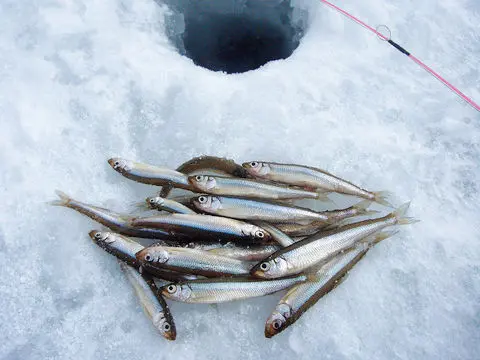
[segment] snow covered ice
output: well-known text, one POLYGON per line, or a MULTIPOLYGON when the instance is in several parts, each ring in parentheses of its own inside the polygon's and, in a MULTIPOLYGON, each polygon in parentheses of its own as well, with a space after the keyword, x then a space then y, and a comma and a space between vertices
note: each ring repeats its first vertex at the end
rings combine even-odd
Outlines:
MULTIPOLYGON (((326 358, 335 359, 476 359, 480 350, 480 268, 479 203, 480 115, 416 65, 370 33, 314 0, 291 0, 296 25, 307 21, 297 47, 288 58, 270 62, 254 71, 231 75, 197 66, 172 39, 171 17, 184 14, 152 0, 39 0, 33 1, 1 0, 0 5, 0 206, 2 217, 0 224, 0 359, 260 359, 326 358), (370 189, 394 191, 396 205, 412 199, 411 215, 421 219, 420 223, 402 228, 398 235, 378 245, 356 266, 344 283, 305 314, 295 325, 269 341, 263 337, 264 323, 281 294, 218 306, 170 304, 178 330, 177 342, 169 343, 157 334, 142 311, 116 261, 94 245, 87 232, 99 226, 69 209, 47 206, 57 188, 80 200, 126 212, 134 202, 156 192, 153 187, 134 183, 118 175, 105 161, 115 155, 172 168, 198 154, 225 156, 241 161, 260 160, 301 163, 321 167, 370 189)), ((395 39, 477 101, 480 101, 480 3, 476 0, 412 1, 349 0, 336 3, 372 25, 388 24, 395 39)), ((182 33, 181 21, 173 24, 173 35, 182 33)))

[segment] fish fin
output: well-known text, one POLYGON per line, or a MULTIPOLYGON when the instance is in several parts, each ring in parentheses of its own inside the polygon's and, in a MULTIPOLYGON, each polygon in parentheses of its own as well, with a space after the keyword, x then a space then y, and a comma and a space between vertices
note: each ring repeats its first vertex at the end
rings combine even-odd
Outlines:
POLYGON ((171 192, 173 188, 174 188, 173 183, 169 182, 164 186, 162 188, 159 192, 159 196, 165 198, 167 198, 171 192))
POLYGON ((278 204, 279 203, 287 205, 295 205, 295 202, 299 199, 280 199, 282 200, 278 200, 278 204))
POLYGON ((147 211, 152 210, 147 204, 145 201, 143 202, 134 202, 130 204, 132 207, 132 208, 129 212, 129 214, 132 214, 137 212, 138 211, 147 211))
POLYGON ((328 196, 329 193, 328 192, 318 191, 317 189, 316 193, 317 195, 316 199, 323 202, 330 203, 334 203, 328 196))
POLYGON ((68 206, 68 205, 72 199, 65 193, 59 190, 55 190, 55 192, 59 198, 59 199, 49 202, 50 205, 57 206, 68 206))
POLYGON ((305 282, 315 282, 319 280, 319 276, 318 271, 320 267, 316 267, 315 270, 311 270, 305 273, 306 278, 305 282))
POLYGON ((216 311, 219 312, 218 304, 216 303, 212 303, 208 305, 210 306, 210 307, 216 311))
POLYGON ((372 205, 372 201, 370 200, 365 200, 358 203, 353 206, 357 211, 357 216, 361 216, 372 215, 379 213, 379 211, 373 210, 369 210, 368 208, 372 205))
POLYGON ((361 240, 361 243, 365 244, 369 247, 373 246, 386 239, 397 234, 398 233, 397 229, 392 231, 382 231, 367 237, 361 240))
POLYGON ((374 192, 374 197, 373 201, 384 206, 392 208, 395 207, 385 199, 392 196, 392 193, 387 191, 381 191, 379 192, 374 192))
POLYGON ((397 221, 398 226, 399 225, 405 225, 412 224, 416 223, 420 221, 412 217, 406 217, 405 215, 409 208, 411 202, 407 202, 401 206, 395 211, 394 210, 393 215, 397 221))

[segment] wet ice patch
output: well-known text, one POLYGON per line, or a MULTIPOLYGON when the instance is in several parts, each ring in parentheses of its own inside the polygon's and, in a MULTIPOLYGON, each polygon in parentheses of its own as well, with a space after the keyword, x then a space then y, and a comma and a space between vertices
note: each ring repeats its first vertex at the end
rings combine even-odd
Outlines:
POLYGON ((195 64, 214 71, 221 71, 229 73, 240 73, 256 69, 270 61, 288 58, 298 46, 306 28, 308 14, 306 10, 295 6, 291 0, 214 0, 210 1, 164 0, 171 10, 167 18, 167 33, 170 40, 182 55, 189 57, 195 64))

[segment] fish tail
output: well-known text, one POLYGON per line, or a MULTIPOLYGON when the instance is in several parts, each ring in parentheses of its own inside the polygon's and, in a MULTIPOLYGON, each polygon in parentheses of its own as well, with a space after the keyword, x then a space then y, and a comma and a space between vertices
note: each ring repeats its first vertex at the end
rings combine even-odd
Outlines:
POLYGON ((393 214, 396 220, 398 225, 404 225, 413 224, 418 222, 420 221, 412 217, 409 217, 405 216, 407 211, 408 211, 410 205, 409 201, 398 208, 393 214))
POLYGON ((372 215, 376 214, 380 211, 372 210, 367 209, 372 205, 372 201, 370 200, 364 200, 354 205, 353 208, 355 208, 357 212, 356 216, 357 215, 359 216, 372 215))
POLYGON ((72 199, 65 193, 59 190, 55 190, 55 192, 59 198, 59 199, 49 202, 50 205, 57 206, 68 206, 70 202, 72 199))
POLYGON ((375 192, 373 193, 374 197, 373 201, 387 207, 393 208, 394 206, 389 202, 385 199, 392 196, 392 193, 387 191, 381 191, 379 192, 375 192))
POLYGON ((391 237, 395 235, 400 231, 397 230, 393 230, 389 231, 383 231, 376 234, 375 234, 370 243, 371 246, 375 245, 386 239, 391 237))

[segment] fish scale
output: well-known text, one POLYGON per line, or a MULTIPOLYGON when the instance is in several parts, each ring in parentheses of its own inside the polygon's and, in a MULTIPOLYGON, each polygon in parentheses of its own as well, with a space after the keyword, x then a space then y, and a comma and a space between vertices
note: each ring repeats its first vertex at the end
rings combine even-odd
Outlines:
POLYGON ((167 289, 170 285, 168 285, 162 288, 162 294, 169 299, 189 303, 219 303, 267 295, 287 288, 298 283, 306 281, 307 277, 303 275, 295 277, 272 280, 258 280, 247 278, 216 279, 202 280, 197 280, 175 284, 177 288, 187 289, 185 291, 189 292, 189 297, 183 298, 169 293, 167 289))
POLYGON ((180 248, 161 246, 152 246, 139 251, 136 256, 137 260, 141 262, 148 270, 152 267, 156 267, 160 269, 168 269, 197 275, 210 276, 239 275, 248 275, 251 268, 252 264, 239 260, 214 254, 207 251, 187 248, 180 248), (151 261, 146 260, 146 256, 150 257, 151 261))
POLYGON ((322 221, 326 222, 330 220, 327 214, 317 212, 304 208, 277 203, 230 197, 220 196, 210 196, 202 195, 193 199, 194 205, 199 209, 211 214, 243 220, 260 220, 272 222, 305 222, 322 221))
POLYGON ((199 175, 195 176, 191 176, 187 179, 197 191, 204 192, 209 194, 220 195, 244 197, 249 198, 260 198, 273 200, 292 199, 315 199, 319 198, 320 194, 310 191, 300 189, 296 189, 285 186, 248 179, 224 177, 218 176, 199 175), (206 178, 208 183, 203 183, 206 178))
POLYGON ((134 219, 131 223, 134 227, 143 227, 161 229, 165 231, 177 231, 183 233, 192 233, 197 234, 202 233, 206 235, 212 235, 220 237, 224 236, 238 238, 253 238, 257 237, 257 232, 262 232, 262 237, 258 239, 265 242, 269 237, 269 233, 256 226, 247 223, 232 219, 208 215, 186 214, 170 214, 168 215, 158 215, 153 217, 139 218, 134 219))

